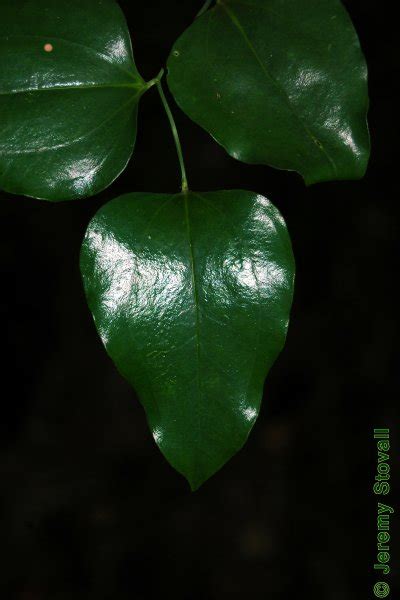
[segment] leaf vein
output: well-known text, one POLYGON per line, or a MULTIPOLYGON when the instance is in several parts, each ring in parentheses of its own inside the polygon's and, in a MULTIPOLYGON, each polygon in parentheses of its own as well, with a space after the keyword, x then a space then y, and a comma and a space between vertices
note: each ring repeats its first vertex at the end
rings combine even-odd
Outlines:
POLYGON ((80 137, 74 139, 58 145, 43 147, 42 148, 7 151, 0 148, 1 151, 4 156, 10 156, 32 154, 58 150, 69 147, 82 141, 90 137, 99 130, 107 123, 115 117, 125 108, 135 101, 139 94, 136 94, 127 102, 123 104, 115 111, 94 128, 80 137))

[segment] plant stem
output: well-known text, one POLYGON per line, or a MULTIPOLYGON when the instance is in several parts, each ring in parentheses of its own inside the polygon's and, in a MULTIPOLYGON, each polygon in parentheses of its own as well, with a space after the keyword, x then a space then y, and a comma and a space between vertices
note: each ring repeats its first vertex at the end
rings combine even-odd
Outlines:
POLYGON ((196 18, 200 16, 205 12, 207 11, 211 4, 213 0, 207 0, 202 8, 197 15, 196 18))
POLYGON ((164 93, 162 86, 161 81, 164 71, 162 70, 156 79, 157 79, 156 83, 157 87, 159 93, 168 118, 170 124, 176 147, 180 165, 182 181, 182 186, 181 188, 183 193, 188 192, 188 184, 185 167, 183 156, 182 149, 179 137, 174 118, 171 111, 164 93))

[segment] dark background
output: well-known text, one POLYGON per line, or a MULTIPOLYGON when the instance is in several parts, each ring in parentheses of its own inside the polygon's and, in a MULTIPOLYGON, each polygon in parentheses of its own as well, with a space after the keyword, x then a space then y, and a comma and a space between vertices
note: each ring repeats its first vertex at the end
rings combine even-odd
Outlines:
MULTIPOLYGON (((397 506, 400 479, 396 361, 398 298, 393 287, 399 269, 395 250, 398 191, 397 143, 398 107, 394 103, 397 57, 389 16, 375 2, 349 0, 346 4, 357 27, 370 69, 372 160, 364 181, 321 184, 307 189, 296 174, 238 163, 173 105, 182 140, 192 189, 247 188, 266 194, 283 213, 291 233, 297 264, 297 286, 287 345, 267 380, 261 414, 245 448, 193 495, 184 479, 166 463, 153 441, 137 398, 107 357, 98 338, 84 299, 78 266, 79 247, 90 218, 108 199, 129 191, 171 192, 179 186, 178 162, 166 117, 155 88, 141 101, 140 126, 135 155, 127 170, 110 189, 94 198, 55 205, 0 193, 1 340, 2 344, 0 487, 1 534, 0 538, 2 598, 24 600, 146 600, 170 596, 178 600, 270 599, 353 600, 372 598, 373 567, 376 557, 376 498, 371 491, 377 466, 373 427, 392 427, 392 490, 386 501, 397 506)), ((173 43, 201 7, 201 1, 135 2, 120 2, 129 19, 137 64, 146 80, 157 74, 173 43)), ((392 517, 392 567, 399 572, 399 515, 392 517)), ((399 577, 389 576, 393 599, 399 597, 399 577)))

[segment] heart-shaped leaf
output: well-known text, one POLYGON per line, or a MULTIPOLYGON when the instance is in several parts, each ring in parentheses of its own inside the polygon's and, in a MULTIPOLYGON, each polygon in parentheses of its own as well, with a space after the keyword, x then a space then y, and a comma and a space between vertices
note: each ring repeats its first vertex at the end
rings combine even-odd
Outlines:
POLYGON ((196 489, 225 463, 244 443, 258 415, 265 377, 284 344, 292 299, 294 266, 291 244, 285 224, 277 209, 264 197, 248 191, 221 191, 202 194, 192 192, 175 195, 137 193, 119 197, 101 208, 89 225, 82 248, 81 267, 86 295, 99 333, 108 352, 120 371, 135 388, 145 409, 155 440, 170 463, 189 480, 192 489, 196 489))
POLYGON ((114 0, 26 0, 19 2, 12 0, 0 0, 0 187, 9 192, 55 201, 92 195, 107 187, 122 172, 131 156, 135 143, 138 100, 147 87, 135 67, 128 28, 121 10, 114 0))
POLYGON ((366 119, 368 105, 367 70, 356 33, 347 13, 339 0, 218 0, 217 5, 197 19, 176 43, 169 59, 169 86, 178 104, 192 119, 206 129, 234 157, 247 163, 263 163, 282 169, 294 170, 300 173, 308 184, 326 180, 359 178, 364 174, 369 156, 369 137, 366 119))

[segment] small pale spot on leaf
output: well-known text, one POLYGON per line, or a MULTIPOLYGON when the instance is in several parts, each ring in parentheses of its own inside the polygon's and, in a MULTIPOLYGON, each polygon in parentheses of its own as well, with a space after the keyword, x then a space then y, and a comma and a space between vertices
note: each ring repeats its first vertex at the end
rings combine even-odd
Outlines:
POLYGON ((54 49, 53 45, 50 43, 46 43, 44 46, 44 51, 49 53, 53 51, 54 49))

